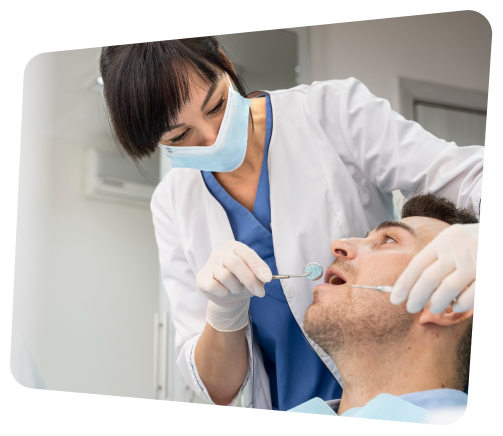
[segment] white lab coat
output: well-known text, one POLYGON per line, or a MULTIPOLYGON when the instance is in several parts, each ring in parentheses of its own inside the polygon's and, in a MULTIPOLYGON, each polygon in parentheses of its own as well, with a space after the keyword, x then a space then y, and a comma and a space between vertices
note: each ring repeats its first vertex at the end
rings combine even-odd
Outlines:
MULTIPOLYGON (((273 128, 268 157, 271 207, 271 226, 278 273, 302 272, 305 263, 317 261, 325 268, 334 260, 329 248, 332 240, 349 237, 362 237, 381 222, 396 218, 391 191, 399 188, 405 196, 412 195, 419 187, 425 191, 442 193, 460 206, 479 213, 483 167, 483 146, 460 147, 435 137, 415 122, 408 121, 392 110, 388 101, 373 96, 364 85, 353 78, 302 85, 292 89, 270 92, 273 117, 273 128)), ((164 178, 155 191, 151 205, 164 285, 171 302, 172 315, 176 331, 176 350, 179 367, 188 385, 201 397, 211 400, 198 374, 194 359, 194 348, 206 323, 205 315, 208 300, 196 287, 195 278, 213 251, 234 237, 225 211, 207 190, 200 171, 189 169, 173 169, 164 178)), ((269 382, 258 345, 248 324, 246 331, 249 350, 249 368, 243 404, 250 407, 271 409, 269 382)), ((282 280, 282 286, 293 315, 312 347, 340 383, 340 375, 334 363, 315 342, 305 335, 302 317, 312 301, 312 291, 317 283, 306 280, 282 280)), ((230 404, 237 402, 238 395, 230 404)))

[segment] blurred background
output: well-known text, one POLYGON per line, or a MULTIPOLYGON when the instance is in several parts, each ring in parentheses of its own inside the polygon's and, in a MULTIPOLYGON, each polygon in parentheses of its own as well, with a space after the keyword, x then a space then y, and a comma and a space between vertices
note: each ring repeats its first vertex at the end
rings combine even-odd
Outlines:
MULTIPOLYGON (((187 387, 179 374, 173 349, 174 330, 171 324, 169 303, 160 279, 158 256, 149 204, 155 186, 170 169, 169 161, 160 153, 142 163, 140 170, 119 152, 110 134, 103 97, 98 65, 101 48, 39 54, 29 62, 25 71, 24 84, 11 368, 15 378, 22 385, 33 388, 181 401, 201 401, 187 387)), ((418 122, 435 135, 459 145, 484 145, 491 42, 491 29, 486 19, 478 13, 468 11, 450 13, 219 36, 235 68, 247 83, 249 91, 287 88, 316 81, 354 77, 363 82, 373 94, 389 100, 394 110, 418 122)), ((402 197, 396 192, 395 200, 399 205, 402 197)))

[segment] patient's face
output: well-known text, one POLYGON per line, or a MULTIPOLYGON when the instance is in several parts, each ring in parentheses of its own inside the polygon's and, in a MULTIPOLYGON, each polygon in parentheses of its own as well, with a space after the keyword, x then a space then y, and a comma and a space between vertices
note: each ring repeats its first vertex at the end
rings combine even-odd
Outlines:
POLYGON ((389 294, 376 291, 350 287, 354 284, 369 286, 393 285, 413 257, 439 233, 450 225, 436 219, 420 217, 410 217, 401 220, 383 223, 363 238, 351 238, 332 241, 331 250, 336 259, 325 275, 325 283, 316 287, 313 292, 313 303, 307 311, 304 320, 305 331, 330 354, 353 341, 387 342, 406 335, 417 315, 408 314, 404 304, 396 306, 389 303, 389 294))

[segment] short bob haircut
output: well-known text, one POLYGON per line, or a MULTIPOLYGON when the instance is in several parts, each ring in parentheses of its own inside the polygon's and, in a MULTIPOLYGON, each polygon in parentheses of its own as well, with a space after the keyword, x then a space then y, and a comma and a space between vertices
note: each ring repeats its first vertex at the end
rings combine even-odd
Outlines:
POLYGON ((224 72, 229 75, 241 96, 246 95, 242 80, 236 74, 218 41, 215 37, 194 38, 115 46, 103 47, 100 59, 100 70, 104 85, 104 96, 108 110, 111 127, 116 140, 127 154, 136 162, 153 154, 163 134, 175 124, 180 111, 190 98, 191 73, 195 72, 203 81, 211 86, 219 80, 224 72))

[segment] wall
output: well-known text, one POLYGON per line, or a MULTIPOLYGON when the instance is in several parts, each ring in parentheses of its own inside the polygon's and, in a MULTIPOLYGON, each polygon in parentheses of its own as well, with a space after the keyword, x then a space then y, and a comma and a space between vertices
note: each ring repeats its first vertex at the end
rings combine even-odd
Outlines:
POLYGON ((13 330, 23 338, 24 343, 33 357, 48 389, 142 397, 152 397, 153 313, 157 310, 158 286, 158 258, 149 208, 89 200, 84 197, 84 157, 86 148, 114 149, 108 136, 101 93, 93 89, 98 72, 99 49, 40 54, 29 62, 25 72, 17 240, 13 330))
POLYGON ((332 25, 314 26, 309 29, 310 65, 310 79, 314 81, 354 77, 363 82, 375 95, 389 100, 394 110, 399 111, 398 77, 403 77, 471 89, 487 91, 488 86, 491 34, 490 24, 483 16, 475 12, 464 11, 451 13, 406 17, 332 25))

